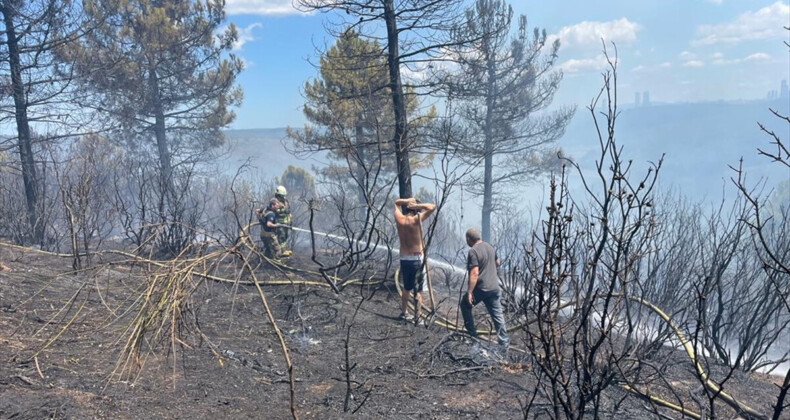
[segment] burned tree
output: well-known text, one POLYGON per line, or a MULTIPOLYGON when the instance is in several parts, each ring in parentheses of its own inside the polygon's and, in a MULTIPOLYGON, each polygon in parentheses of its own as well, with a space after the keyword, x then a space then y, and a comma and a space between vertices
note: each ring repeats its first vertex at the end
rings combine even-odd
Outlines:
POLYGON ((553 418, 583 418, 590 415, 597 417, 603 415, 602 397, 605 391, 619 384, 637 386, 639 367, 632 361, 640 359, 640 353, 651 347, 656 337, 639 338, 638 327, 644 318, 639 310, 638 266, 642 258, 651 251, 648 245, 656 225, 652 211, 652 197, 661 161, 641 176, 632 175, 631 165, 623 160, 621 148, 615 143, 614 129, 618 113, 616 99, 616 61, 610 61, 610 69, 604 75, 604 88, 589 108, 597 126, 599 117, 606 126, 598 132, 599 154, 596 159, 596 178, 588 181, 576 162, 568 162, 579 173, 588 203, 571 199, 564 174, 552 183, 547 218, 525 249, 522 274, 524 295, 522 310, 527 318, 541 320, 532 328, 525 328, 527 349, 534 355, 538 385, 525 401, 524 415, 543 413, 553 418), (533 404, 539 395, 548 400, 550 408, 542 409, 533 404), (603 101, 606 108, 601 118, 594 112, 599 101, 603 101))
MULTIPOLYGON (((758 190, 747 183, 743 169, 739 166, 736 170, 737 176, 733 181, 744 198, 748 201, 752 213, 744 219, 750 231, 752 242, 759 257, 762 268, 770 280, 773 296, 781 302, 785 323, 790 317, 790 259, 790 235, 788 235, 788 220, 790 220, 790 204, 780 202, 772 215, 766 208, 766 199, 760 195, 758 190)), ((758 124, 760 128, 770 139, 771 148, 759 148, 758 153, 780 166, 790 169, 790 140, 782 137, 762 124, 758 124)), ((790 393, 790 368, 783 379, 771 419, 779 419, 790 405, 787 401, 790 393)), ((790 127, 790 116, 781 114, 778 110, 770 109, 771 113, 790 127)))
POLYGON ((36 156, 36 143, 54 136, 37 136, 35 131, 50 131, 56 126, 73 122, 75 114, 68 111, 72 82, 70 66, 56 59, 56 52, 75 40, 81 33, 81 24, 77 8, 71 0, 2 0, 0 4, 0 69, 4 75, 0 81, 0 87, 6 95, 0 101, 4 116, 0 116, 0 123, 7 118, 12 119, 16 136, 9 140, 0 141, 0 150, 17 147, 26 203, 27 222, 30 230, 26 239, 41 244, 44 239, 45 225, 43 221, 42 186, 45 181, 40 173, 36 156), (12 146, 5 146, 8 141, 12 146))
POLYGON ((449 76, 449 93, 456 102, 458 115, 468 124, 467 134, 456 143, 467 164, 477 168, 482 165, 482 174, 475 172, 467 184, 474 191, 482 195, 482 238, 489 242, 491 234, 491 216, 495 209, 495 198, 506 185, 520 185, 538 175, 558 166, 556 150, 551 146, 564 132, 574 113, 574 107, 565 107, 553 112, 540 113, 550 105, 562 79, 562 72, 554 69, 559 49, 559 39, 548 45, 546 31, 536 28, 530 32, 524 14, 514 23, 512 9, 504 0, 478 0, 466 13, 466 24, 455 33, 459 47, 451 48, 453 59, 458 65, 458 71, 449 76))
MULTIPOLYGON (((386 58, 378 42, 362 39, 353 29, 342 33, 335 44, 320 59, 320 77, 304 85, 305 100, 304 113, 310 123, 301 130, 290 129, 288 133, 295 143, 295 153, 302 154, 318 151, 328 151, 333 159, 345 163, 348 169, 347 175, 352 187, 358 191, 359 220, 364 218, 364 208, 375 205, 372 199, 373 190, 398 170, 393 158, 394 148, 391 141, 394 127, 391 113, 392 99, 383 87, 387 82, 386 58)), ((433 118, 432 110, 428 115, 416 115, 419 105, 418 98, 412 93, 406 96, 407 110, 413 125, 423 125, 433 118)), ((346 172, 333 164, 325 173, 329 174, 346 172)), ((413 160, 411 166, 421 164, 413 160)))
MULTIPOLYGON (((182 192, 188 190, 195 163, 205 159, 207 153, 224 140, 221 130, 233 120, 234 114, 230 108, 240 104, 242 93, 235 80, 242 68, 242 61, 229 52, 238 35, 232 24, 222 31, 218 30, 224 19, 224 1, 195 2, 138 0, 121 1, 93 0, 85 3, 84 9, 89 18, 101 23, 78 43, 63 54, 76 61, 78 73, 86 89, 95 94, 85 106, 96 108, 117 123, 117 136, 127 141, 133 151, 156 155, 158 164, 157 203, 154 207, 159 223, 170 224, 177 231, 184 214, 182 192)), ((176 249, 183 238, 173 238, 176 249)))
MULTIPOLYGON (((413 196, 411 179, 412 173, 410 157, 413 125, 409 120, 408 102, 409 86, 404 82, 402 73, 405 68, 413 69, 415 65, 438 61, 442 48, 454 44, 450 37, 450 32, 459 25, 461 0, 433 0, 404 1, 390 0, 366 0, 362 1, 344 0, 329 2, 318 0, 299 0, 298 4, 307 10, 334 11, 344 12, 348 17, 346 21, 339 24, 343 31, 350 29, 355 30, 361 38, 376 39, 381 37, 377 31, 386 31, 386 42, 382 52, 386 57, 387 82, 373 88, 377 91, 384 88, 391 98, 393 128, 391 138, 397 168, 399 196, 404 198, 413 196)), ((414 85, 415 92, 420 87, 436 87, 428 83, 414 85)))
MULTIPOLYGON (((352 29, 342 33, 335 44, 321 57, 319 67, 320 77, 306 83, 304 87, 305 104, 303 108, 304 115, 311 124, 300 130, 289 129, 288 134, 295 142, 295 153, 302 154, 327 150, 332 158, 347 165, 351 183, 358 192, 358 204, 362 206, 370 205, 369 189, 371 180, 366 175, 372 170, 376 171, 393 172, 394 161, 388 161, 387 156, 392 154, 391 138, 390 96, 380 87, 387 83, 386 64, 379 45, 375 42, 364 40, 352 29)), ((326 173, 343 171, 333 165, 326 173)))
MULTIPOLYGON (((364 38, 354 29, 347 29, 339 35, 334 45, 319 58, 319 77, 304 85, 305 104, 303 110, 309 122, 302 130, 289 129, 288 134, 295 144, 292 152, 296 154, 308 154, 324 150, 336 162, 322 171, 319 182, 326 193, 321 220, 338 221, 334 226, 325 226, 329 232, 344 239, 335 241, 335 248, 343 248, 343 255, 338 263, 350 272, 354 272, 362 260, 370 258, 376 244, 382 241, 382 235, 388 235, 382 222, 398 170, 392 138, 395 128, 392 116, 392 97, 387 91, 388 76, 386 56, 378 42, 364 38)), ((419 98, 407 88, 407 110, 412 128, 425 126, 434 118, 433 108, 424 115, 419 115, 419 98)), ((418 166, 422 162, 412 159, 410 167, 418 166)), ((405 145, 410 149, 415 138, 405 145)))
POLYGON ((120 159, 121 150, 106 138, 96 135, 91 135, 75 140, 61 155, 64 162, 58 162, 57 156, 53 156, 53 167, 58 183, 63 211, 61 213, 66 222, 73 259, 74 268, 79 269, 92 264, 92 255, 110 235, 115 227, 116 218, 112 207, 112 181, 120 159))
POLYGON ((214 35, 224 18, 223 2, 213 2, 186 4, 174 1, 156 2, 145 0, 121 2, 98 0, 86 3, 85 10, 89 17, 103 23, 82 39, 81 43, 68 51, 68 56, 77 60, 79 74, 86 87, 96 92, 97 108, 112 117, 131 134, 131 141, 143 140, 141 148, 146 148, 145 140, 152 138, 155 144, 162 183, 171 195, 175 187, 173 183, 174 155, 184 159, 192 153, 208 149, 222 142, 221 128, 233 121, 234 114, 229 108, 240 103, 241 90, 233 84, 243 65, 237 57, 222 58, 236 39, 236 30, 232 25, 218 35, 214 35))

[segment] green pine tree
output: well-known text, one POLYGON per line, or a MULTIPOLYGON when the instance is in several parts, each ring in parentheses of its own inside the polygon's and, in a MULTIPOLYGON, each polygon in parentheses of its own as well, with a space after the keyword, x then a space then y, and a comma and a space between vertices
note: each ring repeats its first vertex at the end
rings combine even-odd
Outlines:
POLYGON ((241 59, 229 53, 238 35, 232 24, 221 30, 224 17, 224 0, 85 0, 84 11, 93 21, 102 23, 85 36, 78 45, 64 53, 78 61, 77 69, 86 87, 97 94, 91 103, 118 121, 122 130, 136 145, 153 143, 158 158, 162 188, 172 194, 175 189, 173 176, 174 158, 194 159, 223 141, 222 129, 236 117, 230 108, 241 104, 242 90, 234 83, 243 66, 241 59))
MULTIPOLYGON (((288 134, 295 142, 296 148, 303 151, 328 151, 331 158, 345 163, 359 190, 359 203, 365 203, 369 198, 369 188, 376 183, 386 183, 397 171, 394 143, 391 141, 395 127, 392 112, 392 96, 386 87, 388 83, 387 61, 380 45, 374 41, 363 39, 353 30, 347 30, 341 34, 334 45, 319 60, 319 77, 305 84, 304 89, 305 103, 304 114, 309 122, 302 130, 289 129, 288 134), (378 178, 381 173, 388 176, 378 178)), ((407 109, 413 127, 427 124, 436 114, 432 108, 426 115, 415 115, 419 103, 416 96, 410 93, 406 95, 407 109)), ((343 172, 339 167, 333 166, 329 172, 338 173, 343 172)), ((422 161, 412 161, 412 165, 421 165, 422 161)))
POLYGON ((482 173, 475 173, 468 185, 483 196, 482 215, 482 238, 490 241, 491 215, 494 210, 494 198, 506 183, 518 184, 546 171, 552 160, 556 163, 556 150, 551 146, 563 134, 575 111, 572 107, 541 114, 551 103, 562 78, 562 72, 553 70, 559 47, 559 40, 548 46, 546 32, 536 28, 530 33, 525 15, 520 16, 513 31, 513 10, 504 0, 479 0, 467 11, 466 25, 456 33, 461 48, 454 49, 454 58, 459 65, 458 70, 452 77, 451 94, 458 104, 457 108, 468 134, 458 146, 467 163, 475 167, 482 167, 482 173), (460 40, 474 40, 469 44, 462 44, 460 40))

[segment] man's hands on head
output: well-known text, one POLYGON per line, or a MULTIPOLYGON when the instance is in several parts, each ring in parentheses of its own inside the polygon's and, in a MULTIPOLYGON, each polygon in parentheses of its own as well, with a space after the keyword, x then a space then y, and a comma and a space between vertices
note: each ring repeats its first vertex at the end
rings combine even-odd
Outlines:
POLYGON ((414 210, 427 210, 432 211, 436 208, 435 204, 431 203, 418 203, 415 198, 411 198, 407 205, 407 208, 414 210))
POLYGON ((399 206, 408 206, 413 203, 416 203, 416 199, 414 197, 411 197, 407 198, 402 198, 396 199, 395 204, 399 206))

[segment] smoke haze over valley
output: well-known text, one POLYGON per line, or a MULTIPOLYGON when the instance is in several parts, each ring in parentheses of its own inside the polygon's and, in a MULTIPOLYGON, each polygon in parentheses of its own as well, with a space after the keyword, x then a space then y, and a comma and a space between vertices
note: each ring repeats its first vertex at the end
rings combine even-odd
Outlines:
MULTIPOLYGON (((692 201, 714 204, 722 200, 722 194, 731 198, 733 194, 731 178, 738 176, 730 166, 737 167, 742 156, 744 169, 750 180, 766 179, 768 188, 774 188, 780 183, 790 181, 790 171, 772 164, 758 154, 757 149, 769 150, 769 137, 758 128, 758 122, 779 134, 787 130, 787 126, 773 116, 769 108, 785 114, 790 108, 790 99, 664 104, 660 103, 638 106, 626 103, 617 121, 617 139, 623 147, 624 156, 633 160, 633 170, 641 171, 664 155, 664 160, 660 176, 660 188, 678 193, 692 201)), ((281 175, 288 165, 298 166, 308 170, 324 168, 330 163, 324 153, 317 153, 303 159, 295 157, 285 149, 290 145, 285 128, 226 130, 230 151, 221 164, 231 173, 249 158, 252 168, 264 178, 273 178, 281 175)), ((579 109, 558 144, 569 157, 591 170, 600 152, 594 124, 589 109, 579 109)), ((527 209, 541 204, 548 178, 547 176, 522 189, 519 194, 526 194, 526 200, 520 200, 527 209)), ((479 211, 467 211, 465 217, 472 221, 479 217, 479 211)), ((430 183, 424 183, 425 188, 432 189, 430 183)))

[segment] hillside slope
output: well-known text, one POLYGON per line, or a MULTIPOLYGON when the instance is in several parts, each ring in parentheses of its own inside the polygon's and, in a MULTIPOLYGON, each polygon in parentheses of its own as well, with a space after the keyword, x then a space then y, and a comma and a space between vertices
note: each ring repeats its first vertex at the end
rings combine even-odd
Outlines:
MULTIPOLYGON (((181 331, 182 344, 170 349, 165 343, 147 342, 142 349, 148 356, 135 362, 145 363, 140 376, 119 381, 108 381, 124 341, 123 334, 131 315, 122 311, 136 299, 134 278, 122 264, 106 265, 93 274, 69 274, 69 259, 0 245, 0 259, 11 269, 0 273, 0 345, 4 349, 0 364, 0 417, 11 418, 290 418, 288 375, 279 346, 253 285, 209 280, 195 289, 186 318, 196 317, 198 329, 181 331)), ((287 284, 262 287, 290 350, 295 368, 296 411, 301 418, 348 418, 355 409, 360 418, 405 419, 522 418, 522 406, 534 393, 537 373, 531 355, 517 351, 523 337, 519 331, 513 335, 514 349, 504 358, 489 351, 475 350, 466 337, 435 325, 426 328, 397 322, 398 300, 390 279, 365 290, 350 285, 339 296, 322 286, 320 277, 298 270, 278 270, 263 266, 257 270, 260 281, 285 280, 287 284), (352 366, 348 377, 344 366, 352 366)), ((653 392, 694 409, 694 399, 703 400, 689 362, 679 352, 663 351, 656 355, 655 364, 666 367, 666 375, 677 394, 662 393, 658 383, 653 392)), ((675 412, 654 407, 617 387, 612 387, 604 394, 602 418, 657 418, 654 409, 671 418, 679 418, 675 412)), ((777 391, 767 376, 737 373, 727 381, 726 390, 766 413, 777 391)), ((540 392, 532 411, 533 415, 551 407, 540 392)), ((296 255, 290 264, 310 269, 307 259, 296 255)), ((726 406, 718 414, 729 417, 733 414, 726 406)), ((712 377, 723 374, 714 365, 712 377)))

